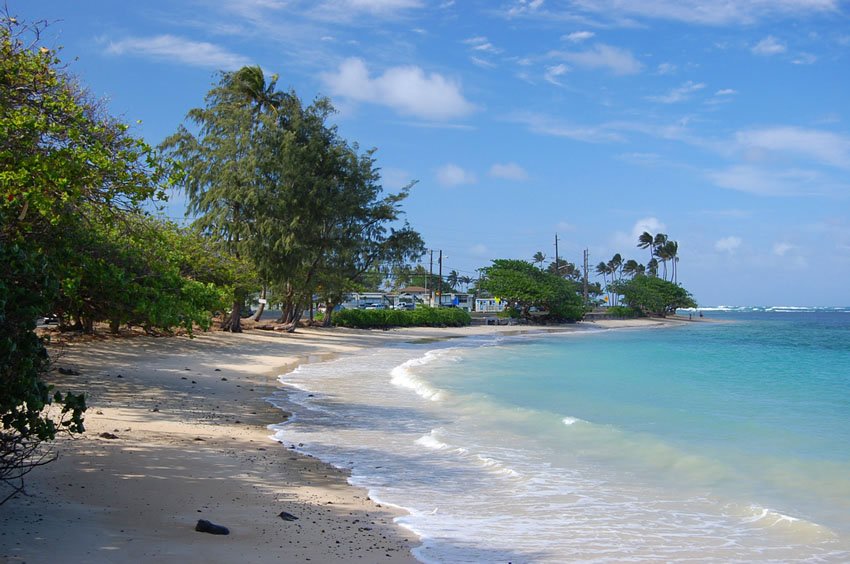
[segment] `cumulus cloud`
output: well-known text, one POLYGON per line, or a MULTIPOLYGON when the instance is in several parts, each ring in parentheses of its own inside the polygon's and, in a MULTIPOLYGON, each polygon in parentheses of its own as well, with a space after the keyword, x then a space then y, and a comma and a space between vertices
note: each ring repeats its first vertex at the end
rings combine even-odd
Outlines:
POLYGON ((671 104, 684 101, 690 98, 691 94, 703 89, 706 85, 703 83, 695 83, 692 81, 687 81, 687 82, 676 88, 664 95, 648 97, 649 100, 667 104, 671 104))
POLYGON ((563 59, 577 66, 593 69, 601 68, 606 69, 617 75, 627 75, 639 73, 643 67, 642 63, 635 58, 630 51, 616 47, 599 43, 584 51, 574 52, 553 52, 552 55, 563 59))
POLYGON ((726 88, 728 89, 722 89, 715 92, 715 96, 731 96, 737 94, 737 90, 726 88))
POLYGON ((575 43, 580 43, 584 41, 588 40, 595 36, 594 32, 586 31, 578 31, 562 36, 562 39, 568 41, 575 43))
POLYGON ((511 162, 510 163, 500 164, 499 163, 492 165, 489 171, 489 175, 492 177, 518 181, 523 181, 528 179, 528 173, 518 164, 511 162))
POLYGON ((454 164, 450 163, 442 166, 438 169, 436 174, 438 183, 443 186, 450 187, 467 184, 474 184, 477 180, 476 176, 472 173, 465 170, 461 167, 454 164))
POLYGON ((155 60, 172 62, 206 68, 229 70, 234 70, 251 63, 250 59, 226 50, 212 43, 192 41, 184 38, 166 34, 148 38, 128 37, 118 41, 112 41, 107 45, 106 52, 115 55, 134 55, 155 60))
POLYGON ((631 235, 635 244, 641 234, 645 232, 648 232, 654 235, 660 233, 666 232, 666 225, 656 218, 654 217, 646 217, 638 220, 633 226, 631 235))
POLYGON ((740 247, 742 243, 742 238, 735 236, 729 236, 723 238, 716 241, 714 246, 715 250, 722 252, 726 252, 732 254, 740 247))
POLYGON ((750 49, 755 54, 765 56, 770 56, 783 53, 787 50, 786 46, 774 37, 772 36, 767 36, 750 49))
POLYGON ((339 96, 362 102, 367 102, 387 106, 399 113, 431 120, 444 120, 463 117, 473 112, 475 108, 463 95, 457 83, 437 73, 427 73, 421 68, 413 65, 392 67, 379 76, 372 77, 364 61, 358 58, 348 58, 341 63, 336 71, 322 74, 321 77, 333 96, 339 96))

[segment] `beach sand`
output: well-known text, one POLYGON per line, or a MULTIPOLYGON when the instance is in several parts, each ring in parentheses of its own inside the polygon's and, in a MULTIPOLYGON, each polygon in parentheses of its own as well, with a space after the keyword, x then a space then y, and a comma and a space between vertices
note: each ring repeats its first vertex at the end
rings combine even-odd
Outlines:
MULTIPOLYGON (((0 507, 0 559, 7 562, 207 562, 415 562, 409 551, 418 544, 416 536, 392 522, 401 510, 372 503, 365 490, 348 485, 346 473, 272 440, 267 425, 283 422, 287 415, 264 400, 280 387, 276 377, 303 362, 316 362, 369 347, 379 347, 401 341, 416 341, 505 332, 553 330, 545 327, 507 326, 476 326, 457 329, 416 328, 381 331, 334 329, 301 329, 293 335, 254 330, 241 334, 201 333, 195 339, 138 337, 72 342, 53 351, 54 365, 79 371, 77 376, 52 375, 56 389, 87 392, 86 432, 82 437, 58 440, 54 447, 60 459, 29 474, 26 496, 19 496, 0 507), (230 528, 230 535, 218 536, 194 531, 199 518, 230 528), (292 522, 280 518, 281 511, 299 517, 292 522)), ((586 325, 614 328, 665 324, 657 320, 601 321, 586 325)))

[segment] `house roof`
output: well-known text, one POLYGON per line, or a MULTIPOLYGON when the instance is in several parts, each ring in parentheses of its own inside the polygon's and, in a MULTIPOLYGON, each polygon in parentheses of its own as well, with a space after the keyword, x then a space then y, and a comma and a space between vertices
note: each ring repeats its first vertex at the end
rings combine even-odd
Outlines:
POLYGON ((397 291, 399 293, 427 293, 430 291, 424 287, 412 286, 402 288, 397 291))

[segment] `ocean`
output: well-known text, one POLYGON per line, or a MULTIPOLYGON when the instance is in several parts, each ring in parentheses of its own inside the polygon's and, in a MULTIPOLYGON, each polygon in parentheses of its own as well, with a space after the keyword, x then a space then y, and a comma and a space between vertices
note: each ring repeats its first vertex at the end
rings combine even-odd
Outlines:
POLYGON ((566 562, 709 561, 850 562, 850 308, 703 308, 706 318, 723 323, 694 323, 656 328, 605 330, 589 327, 574 331, 445 340, 366 351, 328 362, 304 365, 280 378, 286 390, 270 401, 295 413, 289 421, 274 427, 277 440, 352 472, 350 482, 368 489, 373 500, 405 508, 410 513, 397 520, 423 538, 414 555, 423 562, 566 562))

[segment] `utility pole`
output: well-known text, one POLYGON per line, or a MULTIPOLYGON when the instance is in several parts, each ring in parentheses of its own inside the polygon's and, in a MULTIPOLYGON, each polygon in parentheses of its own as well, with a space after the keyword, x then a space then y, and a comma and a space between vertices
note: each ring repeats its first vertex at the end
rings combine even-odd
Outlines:
POLYGON ((438 291, 438 300, 437 307, 441 307, 442 303, 442 250, 439 250, 439 268, 438 291))
POLYGON ((560 265, 559 261, 558 242, 558 235, 556 232, 555 237, 555 271, 556 275, 560 276, 560 265))
POLYGON ((583 253, 583 292, 584 302, 585 308, 588 304, 588 273, 589 251, 588 249, 585 249, 583 253))
POLYGON ((426 281, 426 289, 428 289, 429 297, 429 305, 433 305, 433 297, 431 281, 433 274, 433 248, 430 251, 430 258, 429 275, 426 281))

